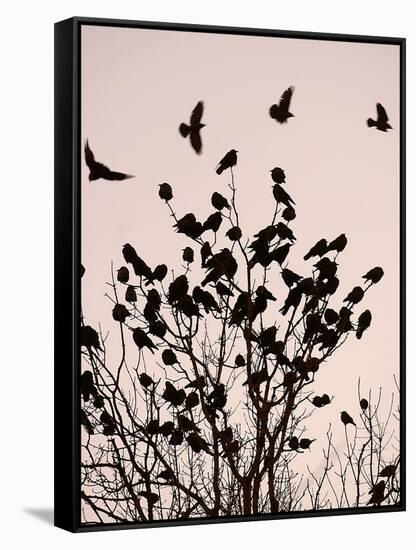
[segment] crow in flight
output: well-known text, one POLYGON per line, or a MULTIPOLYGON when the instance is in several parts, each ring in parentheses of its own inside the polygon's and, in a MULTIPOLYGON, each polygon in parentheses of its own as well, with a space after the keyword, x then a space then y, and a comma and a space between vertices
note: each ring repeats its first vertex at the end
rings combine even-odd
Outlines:
POLYGON ((89 181, 92 181, 100 179, 111 180, 109 181, 118 180, 123 180, 134 177, 134 176, 119 172, 112 171, 108 167, 101 163, 97 162, 87 140, 85 143, 85 157, 86 163, 90 171, 89 176, 89 181))
POLYGON ((279 104, 273 104, 270 108, 269 112, 270 116, 281 124, 286 123, 288 119, 294 116, 289 110, 291 100, 295 87, 291 86, 285 90, 281 96, 279 104))
POLYGON ((392 129, 391 125, 388 122, 388 117, 385 109, 381 103, 377 103, 377 120, 370 118, 367 119, 367 123, 368 127, 375 127, 382 132, 386 132, 390 129, 392 129))
POLYGON ((190 137, 191 146, 197 154, 201 154, 202 150, 202 143, 201 139, 200 130, 206 125, 200 122, 203 114, 204 107, 204 103, 201 101, 199 101, 192 112, 189 125, 182 123, 180 124, 179 129, 180 134, 185 138, 190 137))
POLYGON ((226 169, 231 168, 236 165, 237 161, 237 155, 238 151, 234 149, 231 149, 220 161, 217 166, 216 171, 218 175, 222 174, 226 169))

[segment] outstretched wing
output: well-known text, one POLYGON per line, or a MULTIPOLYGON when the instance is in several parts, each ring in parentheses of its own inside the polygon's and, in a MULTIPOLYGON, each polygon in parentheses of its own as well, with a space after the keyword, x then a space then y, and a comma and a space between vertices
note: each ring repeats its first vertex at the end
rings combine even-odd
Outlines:
POLYGON ((290 102, 294 91, 294 88, 295 87, 291 86, 285 90, 282 95, 279 104, 279 108, 285 111, 289 111, 290 102))
POLYGON ((92 151, 89 146, 88 139, 85 143, 84 152, 85 150, 85 158, 87 166, 91 169, 93 168, 95 164, 95 160, 94 155, 92 151))
POLYGON ((378 122, 382 123, 386 123, 388 121, 388 117, 385 109, 382 105, 381 103, 377 103, 377 110, 378 118, 378 122))
POLYGON ((103 178, 109 180, 117 180, 119 181, 132 178, 135 176, 119 172, 112 171, 108 169, 107 170, 103 175, 103 178))
POLYGON ((190 137, 190 141, 193 148, 197 154, 200 154, 202 150, 202 144, 200 132, 201 131, 197 130, 195 131, 191 131, 190 137))
POLYGON ((203 101, 199 101, 192 112, 190 120, 191 127, 192 126, 199 124, 203 115, 204 105, 203 101))

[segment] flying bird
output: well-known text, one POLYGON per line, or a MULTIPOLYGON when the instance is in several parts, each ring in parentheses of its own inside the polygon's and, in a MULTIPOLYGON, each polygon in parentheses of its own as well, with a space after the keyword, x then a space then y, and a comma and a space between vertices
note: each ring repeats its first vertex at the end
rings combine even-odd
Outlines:
POLYGON ((97 162, 87 140, 84 147, 86 163, 90 171, 89 176, 89 181, 95 181, 93 180, 103 179, 112 181, 116 180, 118 181, 128 179, 134 177, 133 175, 129 175, 124 173, 118 172, 113 171, 103 164, 99 162, 97 162))
POLYGON ((179 127, 179 131, 181 135, 185 138, 190 137, 190 142, 192 147, 197 154, 201 154, 202 150, 202 143, 201 138, 200 131, 206 124, 201 123, 204 107, 204 103, 201 101, 199 101, 192 112, 189 125, 182 122, 179 127))
POLYGON ((270 107, 269 112, 270 116, 281 124, 286 123, 288 119, 294 116, 289 110, 291 100, 295 87, 291 86, 285 90, 281 96, 279 104, 274 104, 270 107))
POLYGON ((388 117, 385 109, 381 103, 377 103, 376 108, 377 106, 377 120, 370 118, 367 119, 367 124, 369 128, 374 127, 382 132, 386 132, 393 127, 388 123, 388 117))
POLYGON ((223 172, 229 168, 231 168, 236 165, 237 161, 237 155, 238 151, 234 149, 229 150, 225 155, 219 162, 216 169, 216 172, 219 176, 223 172))

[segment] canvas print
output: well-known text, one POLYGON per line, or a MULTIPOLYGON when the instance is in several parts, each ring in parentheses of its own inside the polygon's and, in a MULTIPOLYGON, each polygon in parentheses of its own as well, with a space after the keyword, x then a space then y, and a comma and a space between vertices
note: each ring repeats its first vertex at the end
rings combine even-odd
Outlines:
POLYGON ((81 525, 94 526, 276 516, 304 512, 397 507, 401 503, 400 410, 400 46, 394 44, 148 29, 86 24, 81 26, 81 125, 80 170, 81 230, 80 411, 81 525))

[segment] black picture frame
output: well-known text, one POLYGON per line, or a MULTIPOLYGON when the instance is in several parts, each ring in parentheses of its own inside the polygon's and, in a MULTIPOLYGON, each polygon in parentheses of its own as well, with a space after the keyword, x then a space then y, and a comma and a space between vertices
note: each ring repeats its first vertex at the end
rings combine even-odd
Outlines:
POLYGON ((406 453, 405 437, 406 425, 405 402, 406 387, 405 372, 406 289, 405 220, 406 196, 405 188, 406 104, 406 40, 403 38, 245 28, 76 17, 55 23, 55 290, 55 444, 55 478, 54 483, 55 517, 54 522, 56 526, 72 532, 80 532, 117 529, 153 527, 305 517, 327 516, 402 511, 406 509, 406 453), (322 511, 308 511, 252 516, 227 517, 214 519, 196 519, 89 526, 81 525, 80 468, 80 404, 79 379, 80 363, 79 342, 80 296, 80 138, 80 85, 81 29, 83 25, 226 34, 333 41, 353 42, 398 45, 400 49, 400 385, 401 427, 400 436, 401 458, 401 499, 399 505, 367 508, 333 509, 322 511))

